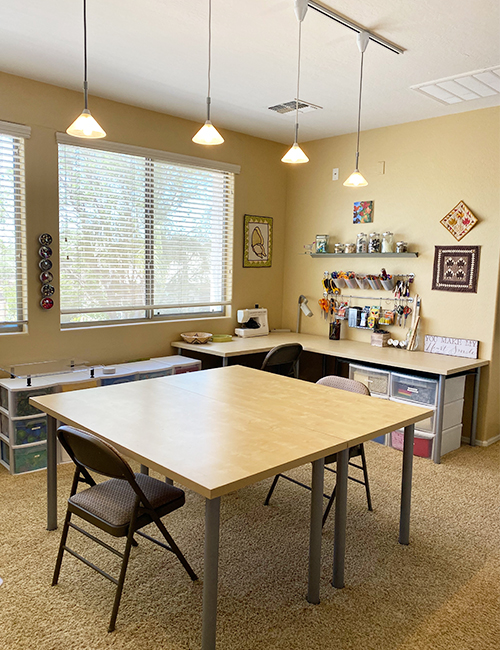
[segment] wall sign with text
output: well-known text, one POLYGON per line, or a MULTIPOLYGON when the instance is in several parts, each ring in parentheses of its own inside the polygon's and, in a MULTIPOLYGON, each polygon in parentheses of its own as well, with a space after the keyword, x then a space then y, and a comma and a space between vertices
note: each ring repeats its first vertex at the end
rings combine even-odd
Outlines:
POLYGON ((453 338, 429 335, 425 335, 424 351, 430 353, 448 355, 452 356, 470 358, 474 359, 478 358, 478 347, 479 341, 475 340, 453 338))

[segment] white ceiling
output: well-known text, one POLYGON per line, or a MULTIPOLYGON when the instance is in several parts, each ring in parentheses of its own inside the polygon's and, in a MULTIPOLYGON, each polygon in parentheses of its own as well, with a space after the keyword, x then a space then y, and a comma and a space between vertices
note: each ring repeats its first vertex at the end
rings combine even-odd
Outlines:
MULTIPOLYGON (((500 95, 447 106, 412 90, 409 86, 500 65, 500 3, 496 0, 363 0, 326 0, 323 4, 405 49, 400 56, 371 41, 365 55, 362 130, 499 105, 500 95)), ((207 73, 208 0, 88 0, 89 94, 204 122, 207 73)), ((293 139, 293 115, 277 115, 267 107, 295 99, 298 25, 291 0, 213 0, 212 122, 218 127, 238 131, 285 143, 293 139)), ((77 90, 82 88, 82 0, 0 0, 0 67, 2 71, 77 90)), ((301 89, 300 98, 324 108, 300 116, 300 141, 305 141, 356 131, 360 56, 356 42, 356 33, 310 9, 303 23, 301 89)))

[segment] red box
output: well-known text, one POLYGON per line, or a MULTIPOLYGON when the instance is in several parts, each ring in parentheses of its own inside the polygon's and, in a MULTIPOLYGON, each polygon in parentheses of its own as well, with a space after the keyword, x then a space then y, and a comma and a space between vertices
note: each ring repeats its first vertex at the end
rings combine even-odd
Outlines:
MULTIPOLYGON (((414 436, 413 455, 426 458, 431 458, 432 454, 432 448, 434 436, 422 434, 416 432, 414 436)), ((401 429, 391 432, 391 446, 396 449, 403 451, 404 435, 404 431, 401 429)))

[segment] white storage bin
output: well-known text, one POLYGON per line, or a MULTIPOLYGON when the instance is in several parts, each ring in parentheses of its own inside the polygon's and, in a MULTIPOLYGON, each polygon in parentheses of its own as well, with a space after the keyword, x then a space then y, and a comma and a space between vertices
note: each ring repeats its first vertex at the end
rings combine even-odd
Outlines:
POLYGON ((173 374, 180 374, 193 371, 201 370, 201 361, 181 355, 173 355, 169 356, 153 358, 150 361, 166 367, 171 367, 173 370, 173 374))
POLYGON ((459 400, 463 400, 465 391, 465 382, 466 378, 465 375, 463 376, 447 378, 445 381, 445 391, 444 400, 445 404, 459 400))
POLYGON ((391 375, 391 396, 404 401, 420 404, 435 406, 437 401, 437 390, 438 384, 437 380, 401 374, 392 372, 391 375))
MULTIPOLYGON (((444 430, 462 423, 462 417, 464 400, 462 399, 444 405, 443 414, 443 420, 442 429, 444 430)), ((415 423, 415 430, 424 432, 434 434, 436 429, 436 419, 435 414, 429 418, 415 423)), ((402 403, 407 401, 390 397, 391 401, 402 403)), ((435 412, 437 407, 433 407, 435 412)))
POLYGON ((377 396, 382 396, 386 397, 389 395, 390 387, 390 372, 372 368, 367 366, 361 366, 354 364, 350 364, 349 369, 349 378, 360 382, 369 388, 372 395, 377 396))
POLYGON ((441 447, 441 457, 448 453, 457 449, 461 446, 462 424, 457 425, 443 430, 442 434, 441 447))

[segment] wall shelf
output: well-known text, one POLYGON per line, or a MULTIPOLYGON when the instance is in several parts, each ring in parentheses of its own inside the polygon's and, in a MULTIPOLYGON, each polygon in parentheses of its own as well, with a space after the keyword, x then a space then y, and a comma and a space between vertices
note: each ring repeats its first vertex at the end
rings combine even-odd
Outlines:
POLYGON ((390 258, 388 257, 397 258, 413 258, 418 257, 419 253, 417 252, 409 252, 405 253, 310 253, 310 256, 314 258, 330 258, 335 257, 358 258, 390 258))

